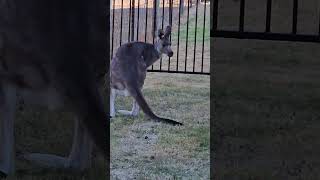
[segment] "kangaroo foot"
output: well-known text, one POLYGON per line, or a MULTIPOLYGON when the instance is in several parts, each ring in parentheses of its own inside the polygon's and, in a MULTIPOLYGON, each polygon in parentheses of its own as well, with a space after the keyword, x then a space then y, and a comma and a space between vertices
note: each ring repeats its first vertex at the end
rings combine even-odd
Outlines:
POLYGON ((45 168, 62 169, 66 169, 67 167, 68 162, 68 158, 63 157, 55 155, 49 154, 31 153, 30 154, 26 154, 19 156, 23 159, 31 162, 38 166, 45 168))
POLYGON ((131 116, 136 116, 139 114, 137 112, 125 110, 118 110, 119 113, 124 115, 131 116))
POLYGON ((34 164, 41 167, 42 168, 49 168, 55 170, 62 170, 74 172, 81 172, 88 168, 89 166, 89 164, 85 162, 82 161, 72 160, 69 158, 59 156, 51 154, 29 153, 31 154, 25 154, 20 157, 23 158, 23 159, 29 161, 34 164))

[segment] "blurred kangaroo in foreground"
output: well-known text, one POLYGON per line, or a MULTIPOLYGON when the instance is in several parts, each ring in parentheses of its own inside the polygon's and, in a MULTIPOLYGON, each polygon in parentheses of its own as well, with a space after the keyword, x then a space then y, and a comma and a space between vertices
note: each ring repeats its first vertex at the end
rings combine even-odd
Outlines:
MULTIPOLYGON (((73 142, 69 156, 63 157, 47 154, 34 153, 21 155, 21 157, 47 167, 67 169, 73 171, 82 171, 90 166, 92 148, 95 144, 107 159, 107 140, 109 139, 108 128, 105 115, 106 114, 99 91, 100 82, 104 79, 106 70, 110 66, 106 59, 108 48, 106 44, 109 40, 106 35, 107 29, 106 22, 107 17, 105 11, 108 3, 104 0, 91 1, 87 0, 28 0, 0 0, 0 178, 14 174, 15 169, 14 124, 17 102, 21 97, 27 105, 40 105, 55 109, 73 112, 75 119, 73 142)), ((66 131, 73 132, 70 128, 57 129, 57 132, 66 131)))
POLYGON ((115 101, 116 95, 120 95, 127 96, 131 95, 134 99, 133 100, 133 106, 131 111, 119 110, 119 113, 127 115, 137 116, 139 112, 139 107, 141 107, 143 111, 147 116, 156 121, 160 121, 171 124, 176 125, 182 125, 182 123, 168 119, 159 117, 153 113, 151 109, 148 105, 143 96, 141 91, 146 77, 147 69, 150 66, 160 58, 162 54, 166 54, 167 56, 172 57, 174 52, 171 49, 171 44, 169 39, 171 32, 171 27, 167 25, 166 31, 160 30, 158 32, 158 36, 157 41, 153 44, 146 43, 142 42, 130 42, 122 45, 118 49, 114 57, 111 62, 110 83, 111 90, 110 93, 110 115, 111 117, 115 116, 115 101))

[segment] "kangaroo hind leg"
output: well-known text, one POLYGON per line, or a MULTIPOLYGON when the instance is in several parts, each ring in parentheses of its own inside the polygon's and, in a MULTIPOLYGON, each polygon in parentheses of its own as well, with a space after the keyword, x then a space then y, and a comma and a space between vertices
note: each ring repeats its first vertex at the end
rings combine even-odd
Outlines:
POLYGON ((16 93, 16 88, 12 86, 8 85, 9 86, 4 86, 0 84, 0 139, 0 173, 3 176, 14 173, 14 154, 15 156, 14 147, 14 122, 16 107, 17 94, 16 93))
POLYGON ((48 168, 61 169, 65 169, 73 171, 82 171, 90 167, 91 163, 91 158, 93 143, 87 131, 81 122, 77 118, 75 121, 74 134, 73 139, 73 143, 71 151, 69 157, 63 157, 51 154, 46 154, 34 153, 26 154, 22 156, 24 159, 32 162, 41 167, 48 168))
POLYGON ((134 116, 138 116, 140 108, 136 100, 134 98, 133 100, 132 109, 131 111, 125 110, 118 110, 118 112, 124 115, 134 116))

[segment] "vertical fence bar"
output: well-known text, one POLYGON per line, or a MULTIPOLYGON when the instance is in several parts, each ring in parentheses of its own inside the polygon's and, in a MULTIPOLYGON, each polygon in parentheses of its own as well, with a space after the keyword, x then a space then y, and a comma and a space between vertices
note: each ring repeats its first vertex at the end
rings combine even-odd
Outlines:
POLYGON ((319 37, 320 35, 320 5, 318 5, 319 9, 318 15, 319 13, 319 19, 318 24, 319 22, 318 33, 319 37))
POLYGON ((245 0, 241 0, 240 3, 240 12, 239 27, 239 31, 242 32, 244 31, 244 23, 245 9, 245 0))
POLYGON ((138 4, 137 9, 138 7, 137 18, 137 26, 136 39, 138 42, 139 38, 139 29, 140 15, 140 0, 138 0, 138 4))
POLYGON ((318 26, 319 24, 318 29, 318 34, 320 37, 320 4, 318 5, 319 13, 318 11, 319 17, 318 24, 319 22, 318 26))
POLYGON ((214 31, 217 30, 218 18, 218 0, 214 0, 213 9, 213 23, 212 27, 214 31))
POLYGON ((145 43, 147 40, 147 32, 148 18, 148 0, 146 0, 146 6, 145 11, 146 9, 145 19, 146 23, 145 24, 145 43))
POLYGON ((297 24, 298 8, 298 0, 293 0, 293 14, 292 29, 292 33, 295 34, 297 33, 297 24))
POLYGON ((189 20, 190 6, 190 1, 188 0, 188 3, 187 8, 188 6, 187 15, 187 27, 186 38, 186 42, 185 57, 185 73, 187 70, 187 64, 188 50, 188 40, 189 26, 189 20))
POLYGON ((157 9, 157 1, 159 0, 154 0, 153 3, 154 1, 153 8, 153 34, 152 32, 153 36, 153 40, 152 42, 154 43, 155 38, 157 30, 157 12, 158 14, 157 9))
POLYGON ((112 12, 113 10, 112 15, 113 13, 112 18, 112 37, 111 42, 112 40, 111 45, 111 59, 113 57, 113 53, 114 43, 114 26, 115 12, 115 0, 113 0, 113 8, 112 12))
MULTIPOLYGON (((157 27, 157 12, 158 14, 157 9, 157 1, 159 0, 154 0, 153 3, 154 1, 153 8, 154 11, 153 16, 153 31, 152 35, 153 33, 153 38, 152 38, 153 40, 152 41, 154 45, 156 35, 157 27)), ((152 71, 154 69, 153 64, 151 67, 152 71)))
MULTIPOLYGON (((204 9, 204 13, 203 28, 203 34, 201 35, 203 35, 202 39, 203 37, 202 46, 202 50, 201 65, 201 72, 203 73, 204 57, 204 52, 205 36, 205 31, 206 25, 205 27, 206 23, 206 4, 207 4, 205 1, 204 9)), ((219 0, 215 0, 217 1, 219 0)))
POLYGON ((267 0, 267 6, 266 17, 266 21, 265 32, 270 32, 271 28, 271 14, 272 0, 267 0))
MULTIPOLYGON (((179 53, 181 33, 181 8, 179 8, 179 13, 177 37, 177 54, 176 71, 187 73, 204 73, 204 58, 206 35, 206 18, 207 4, 208 3, 204 2, 204 8, 200 6, 200 0, 196 0, 195 5, 195 27, 190 27, 192 22, 190 22, 191 10, 191 1, 187 1, 186 29, 185 40, 185 56, 184 71, 179 71, 179 53), (196 56, 197 58, 197 46, 201 46, 200 45, 197 38, 201 33, 201 31, 199 35, 198 29, 201 23, 199 25, 199 19, 200 7, 204 9, 202 37, 201 67, 201 72, 196 71, 197 63, 196 56), (190 28, 194 29, 194 47, 190 44, 192 40, 189 43, 189 38, 193 38, 189 34, 189 32, 193 34, 190 28), (193 62, 192 61, 188 64, 189 59, 187 58, 192 58, 193 54, 193 62), (193 53, 189 52, 193 47, 193 53), (193 63, 192 70, 191 69, 191 63, 193 63), (186 70, 190 67, 190 71, 186 70)), ((123 0, 121 0, 120 17, 120 47, 123 43, 123 33, 127 30, 124 28, 128 26, 128 42, 133 41, 136 39, 138 40, 140 35, 139 34, 140 22, 140 0, 138 0, 137 11, 136 9, 135 0, 131 0, 127 3, 123 0), (129 5, 129 21, 127 25, 124 19, 126 15, 125 11, 129 5)), ((169 24, 172 28, 173 14, 173 6, 174 0, 162 0, 162 22, 160 20, 158 16, 160 16, 158 8, 159 4, 158 0, 154 0, 152 5, 153 7, 153 18, 150 20, 153 20, 153 32, 152 43, 155 43, 157 32, 156 34, 160 22, 162 23, 161 28, 164 29, 167 15, 164 13, 168 13, 169 24), (168 4, 168 11, 166 9, 168 4)), ((116 0, 113 0, 112 24, 111 47, 111 54, 113 57, 115 45, 115 40, 118 41, 113 37, 116 35, 114 27, 116 22, 116 0)), ((148 36, 148 16, 149 0, 145 0, 145 26, 145 42, 147 42, 148 36)), ((218 10, 218 0, 215 0, 213 6, 218 10)), ((242 17, 242 23, 239 24, 243 32, 244 17, 242 17)), ((171 66, 170 62, 171 58, 169 56, 168 67, 168 71, 170 71, 171 66)), ((244 11, 244 5, 245 0, 240 0, 243 4, 241 7, 241 11, 244 11)), ((163 71, 162 65, 162 61, 160 61, 160 71, 163 71)), ((215 11, 216 16, 212 17, 217 19, 218 12, 215 11)), ((242 14, 239 16, 244 16, 244 12, 239 14, 242 14)), ((172 36, 170 36, 170 42, 172 42, 172 36)), ((217 21, 216 21, 212 24, 217 24, 217 21)), ((154 67, 152 66, 151 70, 154 70, 154 67)), ((182 1, 183 0, 179 0, 181 4, 182 1)), ((268 2, 272 0, 267 0, 268 2)), ((216 25, 213 27, 217 27, 216 25)))
MULTIPOLYGON (((164 24, 164 19, 165 15, 164 17, 165 7, 165 0, 163 0, 162 3, 163 3, 162 12, 162 23, 161 27, 163 30, 164 24)), ((162 68, 162 56, 160 59, 160 71, 162 68)))
POLYGON ((196 12, 195 27, 195 31, 194 46, 194 52, 193 67, 193 72, 195 72, 195 66, 196 52, 197 35, 197 29, 198 15, 198 6, 199 0, 196 0, 196 12))
MULTIPOLYGON (((172 20, 173 6, 173 0, 169 0, 169 24, 172 28, 172 20)), ((169 56, 168 63, 168 72, 170 69, 170 63, 171 59, 169 56)), ((172 35, 170 35, 170 44, 172 41, 172 35)))
POLYGON ((120 22, 120 47, 122 44, 122 32, 123 18, 123 0, 121 0, 121 12, 120 19, 121 17, 120 22))
POLYGON ((163 30, 164 24, 164 19, 165 5, 165 0, 163 0, 162 3, 163 3, 162 12, 162 23, 161 27, 163 30))
POLYGON ((130 42, 130 39, 131 35, 130 37, 131 33, 131 22, 132 8, 132 3, 131 5, 132 0, 130 0, 129 3, 129 14, 128 27, 129 25, 128 32, 128 42, 130 42))
POLYGON ((131 41, 134 41, 134 31, 135 27, 134 29, 135 19, 135 0, 132 0, 132 9, 131 14, 132 12, 131 17, 131 41))
POLYGON ((181 16, 182 11, 181 13, 181 11, 182 7, 181 9, 182 0, 179 1, 179 6, 178 17, 179 15, 178 22, 178 31, 177 46, 177 60, 176 65, 177 63, 176 70, 177 72, 179 68, 179 54, 180 38, 180 32, 181 16))

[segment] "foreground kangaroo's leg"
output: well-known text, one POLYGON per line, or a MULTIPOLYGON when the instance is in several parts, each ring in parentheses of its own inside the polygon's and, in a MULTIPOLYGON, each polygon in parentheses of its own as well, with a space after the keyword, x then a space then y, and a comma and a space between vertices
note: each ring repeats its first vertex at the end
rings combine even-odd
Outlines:
POLYGON ((110 116, 113 117, 115 116, 115 102, 116 94, 115 89, 111 88, 110 93, 110 116))
POLYGON ((15 173, 14 172, 14 153, 15 155, 14 148, 14 122, 16 106, 16 99, 17 97, 16 92, 16 88, 11 86, 1 86, 0 84, 0 117, 1 115, 0 124, 0 174, 2 174, 2 176, 15 173))
POLYGON ((91 165, 91 157, 93 145, 93 143, 86 129, 83 124, 78 120, 79 119, 75 120, 75 127, 73 143, 71 152, 69 156, 68 161, 67 167, 69 167, 72 169, 78 169, 82 171, 83 170, 87 168, 91 165))
POLYGON ((31 161, 40 166, 46 168, 67 169, 77 171, 83 171, 91 165, 91 158, 93 143, 87 131, 81 122, 77 119, 75 119, 75 123, 73 141, 72 149, 68 158, 63 157, 49 154, 34 153, 23 155, 23 158, 29 161, 31 161))
POLYGON ((123 110, 118 110, 118 112, 124 115, 137 116, 139 113, 140 108, 139 107, 138 103, 134 98, 133 101, 132 109, 131 111, 123 110))

